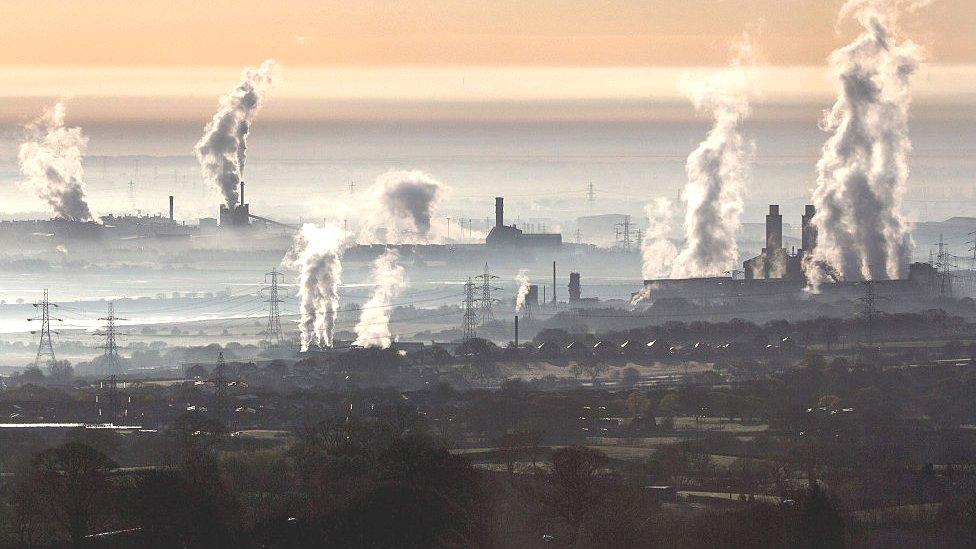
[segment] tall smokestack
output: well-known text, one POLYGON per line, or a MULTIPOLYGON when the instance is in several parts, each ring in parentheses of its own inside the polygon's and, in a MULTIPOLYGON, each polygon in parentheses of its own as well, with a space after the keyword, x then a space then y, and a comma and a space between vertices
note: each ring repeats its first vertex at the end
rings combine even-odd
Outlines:
POLYGON ((519 317, 516 315, 514 318, 514 340, 516 353, 518 351, 519 345, 518 328, 519 330, 519 317))
POLYGON ((767 250, 771 252, 783 248, 782 227, 782 216, 779 212, 779 205, 769 205, 769 212, 766 216, 766 241, 765 245, 767 250))
POLYGON ((553 291, 552 302, 554 305, 557 303, 556 290, 556 261, 553 261, 553 291))
POLYGON ((245 185, 243 179, 240 183, 240 204, 242 207, 245 203, 244 191, 245 185))
POLYGON ((495 197, 495 209, 496 227, 502 227, 504 224, 504 201, 503 197, 495 197))
POLYGON ((805 207, 805 211, 801 219, 801 248, 804 252, 808 253, 812 251, 816 244, 816 228, 811 222, 816 212, 815 206, 808 203, 805 207))
POLYGON ((169 217, 170 221, 174 221, 174 196, 170 194, 169 199, 169 217))

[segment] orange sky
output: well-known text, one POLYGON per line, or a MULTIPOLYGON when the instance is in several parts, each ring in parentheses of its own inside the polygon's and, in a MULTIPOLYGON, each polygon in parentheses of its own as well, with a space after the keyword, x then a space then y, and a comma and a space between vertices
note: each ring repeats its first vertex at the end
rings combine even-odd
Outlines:
MULTIPOLYGON (((723 63, 731 37, 749 30, 770 64, 821 65, 827 53, 854 29, 847 23, 838 37, 834 23, 840 1, 800 0, 363 0, 223 0, 211 1, 171 0, 156 2, 137 0, 0 0, 0 65, 242 65, 272 56, 287 65, 387 65, 408 64, 574 66, 695 65, 723 63)), ((976 63, 976 3, 971 0, 938 0, 932 5, 904 20, 905 32, 928 47, 936 63, 976 63)))
MULTIPOLYGON (((841 0, 267 0, 165 0, 0 0, 0 119, 23 121, 54 99, 67 99, 71 119, 203 119, 211 112, 216 98, 237 83, 241 69, 272 57, 281 63, 283 79, 262 117, 290 119, 352 117, 570 117, 625 118, 692 114, 678 86, 681 76, 696 67, 725 64, 731 43, 747 31, 758 51, 760 103, 806 105, 799 116, 815 116, 834 93, 824 65, 828 52, 850 40, 857 29, 853 22, 835 25, 841 0), (494 110, 473 111, 462 106, 471 102, 492 103, 494 110)), ((976 105, 976 0, 940 0, 901 21, 902 33, 924 46, 928 60, 916 81, 916 97, 931 110, 948 100, 976 105)), ((971 107, 963 115, 976 117, 971 107)))

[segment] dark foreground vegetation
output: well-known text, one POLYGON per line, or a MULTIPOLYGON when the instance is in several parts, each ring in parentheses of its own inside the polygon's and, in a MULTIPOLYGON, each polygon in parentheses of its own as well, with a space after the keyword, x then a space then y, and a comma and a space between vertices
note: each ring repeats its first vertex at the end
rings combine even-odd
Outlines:
MULTIPOLYGON (((231 411, 259 400, 278 408, 278 429, 251 429, 232 413, 223 424, 214 412, 186 411, 150 432, 68 429, 54 433, 19 429, 1 431, 0 539, 5 546, 170 547, 746 547, 968 547, 976 532, 976 430, 976 373, 968 366, 947 365, 891 369, 810 354, 797 368, 744 383, 607 390, 596 388, 545 392, 514 380, 495 390, 458 391, 445 384, 414 392, 349 389, 341 392, 253 393, 229 395, 231 411)), ((0 393, 4 409, 46 397, 38 387, 23 386, 0 393)), ((153 397, 185 410, 187 387, 152 388, 153 397)))
POLYGON ((0 394, 0 423, 112 422, 125 428, 0 426, 0 547, 622 547, 699 548, 972 547, 976 534, 976 354, 972 326, 937 312, 877 319, 870 346, 863 341, 863 322, 822 319, 808 323, 679 323, 596 336, 581 330, 542 330, 529 348, 502 348, 474 339, 450 352, 431 346, 412 353, 374 350, 253 363, 234 361, 221 374, 198 364, 179 379, 141 381, 108 394, 102 382, 52 370, 11 376, 0 394), (566 373, 563 377, 519 379, 533 368, 566 373))

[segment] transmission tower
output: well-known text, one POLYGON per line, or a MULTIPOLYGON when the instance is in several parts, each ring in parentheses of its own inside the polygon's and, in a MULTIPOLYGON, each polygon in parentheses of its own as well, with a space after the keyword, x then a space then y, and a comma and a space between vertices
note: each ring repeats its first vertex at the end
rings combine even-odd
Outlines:
MULTIPOLYGON (((99 383, 99 389, 101 393, 95 395, 95 401, 98 405, 98 416, 102 419, 110 419, 113 423, 122 419, 128 416, 127 405, 131 403, 131 396, 127 396, 120 392, 119 387, 120 383, 117 376, 113 374, 99 383)), ((121 382, 122 388, 125 389, 125 383, 121 382)))
POLYGON ((633 238, 635 234, 631 221, 630 215, 625 215, 622 223, 615 224, 614 228, 615 228, 616 239, 618 247, 624 251, 631 251, 633 243, 633 238))
POLYGON ((887 300, 887 298, 877 294, 875 290, 875 281, 866 279, 863 283, 865 290, 865 294, 857 300, 861 302, 861 314, 865 321, 865 340, 868 345, 873 345, 873 335, 874 321, 878 314, 877 302, 883 300, 887 300))
POLYGON ((581 230, 578 226, 575 233, 575 242, 578 246, 582 244, 582 234, 581 230))
POLYGON ((58 308, 58 305, 49 301, 48 289, 43 289, 43 297, 41 301, 33 304, 35 308, 40 310, 40 316, 28 318, 29 322, 38 321, 42 322, 39 330, 32 330, 31 334, 40 334, 39 346, 35 360, 35 367, 40 367, 42 357, 47 357, 46 363, 48 366, 52 365, 56 362, 56 358, 51 337, 52 330, 50 324, 52 320, 61 322, 61 318, 51 318, 50 313, 50 307, 58 308))
POLYGON ((951 269, 955 267, 951 260, 953 257, 949 254, 948 249, 945 245, 942 233, 938 243, 938 251, 935 265, 939 278, 939 292, 941 299, 952 295, 952 290, 951 269))
POLYGON ((269 285, 264 288, 267 292, 268 298, 263 301, 269 304, 268 321, 266 332, 267 334, 267 345, 269 349, 282 347, 284 340, 281 327, 279 305, 285 301, 279 297, 278 288, 279 277, 283 275, 274 268, 271 272, 265 274, 265 283, 269 285))
POLYGON ((587 201, 591 209, 595 202, 595 192, 594 183, 590 182, 587 189, 587 201))
POLYGON ((104 351, 102 358, 102 366, 106 371, 111 372, 113 377, 117 374, 122 372, 122 365, 120 356, 118 350, 117 334, 115 322, 118 320, 127 320, 115 316, 114 309, 114 302, 110 302, 108 306, 108 313, 106 317, 99 318, 99 320, 104 321, 105 325, 103 330, 95 333, 96 336, 104 337, 104 344, 99 347, 104 351))
POLYGON ((482 291, 481 292, 481 298, 478 300, 480 309, 481 324, 484 325, 494 320, 492 310, 493 304, 499 300, 491 297, 492 291, 501 290, 499 287, 492 286, 492 280, 500 278, 498 276, 490 274, 487 262, 486 261, 484 273, 475 277, 481 280, 482 291))
POLYGON ((228 418, 229 404, 229 399, 227 393, 228 386, 235 383, 227 377, 227 366, 224 359, 223 352, 219 350, 217 360, 217 364, 211 373, 211 377, 204 382, 211 383, 214 387, 214 407, 216 418, 220 423, 226 426, 226 422, 228 418))
POLYGON ((970 258, 970 266, 968 280, 968 297, 976 297, 976 230, 967 234, 969 238, 966 242, 969 252, 973 252, 970 258))
POLYGON ((475 327, 477 314, 475 310, 476 303, 475 290, 475 284, 470 277, 464 287, 465 294, 462 304, 462 309, 463 313, 462 324, 463 339, 466 341, 476 337, 475 327))

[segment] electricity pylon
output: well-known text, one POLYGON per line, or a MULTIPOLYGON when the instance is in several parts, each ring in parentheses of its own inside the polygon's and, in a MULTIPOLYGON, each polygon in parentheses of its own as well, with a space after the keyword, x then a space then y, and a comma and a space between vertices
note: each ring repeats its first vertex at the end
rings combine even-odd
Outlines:
POLYGON ((103 331, 97 332, 93 335, 105 337, 104 344, 99 347, 103 349, 102 364, 104 369, 114 375, 122 372, 123 369, 118 349, 117 335, 115 322, 118 320, 127 320, 115 316, 114 309, 114 302, 110 302, 108 306, 108 315, 98 319, 106 322, 103 331))
MULTIPOLYGON (((127 405, 131 403, 131 396, 124 395, 119 390, 119 381, 117 376, 113 374, 99 383, 99 389, 105 393, 95 395, 95 401, 98 405, 98 415, 100 419, 110 418, 112 422, 120 420, 128 416, 127 405)), ((126 383, 122 382, 122 388, 124 389, 126 383)))
POLYGON ((51 335, 52 331, 50 326, 51 320, 61 321, 60 318, 51 318, 50 313, 50 307, 58 308, 58 305, 49 301, 48 289, 43 289, 43 297, 41 301, 33 304, 34 307, 40 310, 40 316, 28 318, 28 322, 41 321, 41 326, 39 330, 32 330, 30 334, 35 334, 40 333, 40 337, 37 354, 35 360, 34 366, 39 368, 41 363, 42 356, 47 358, 46 363, 48 366, 53 365, 56 361, 51 335))
POLYGON ((484 325, 494 320, 493 318, 492 307, 494 303, 500 301, 491 297, 491 292, 502 288, 492 286, 492 280, 500 277, 490 274, 487 262, 486 261, 484 274, 474 277, 482 280, 481 281, 482 288, 481 297, 478 301, 480 308, 481 324, 484 325))
POLYGON ((462 303, 462 312, 463 310, 462 324, 463 340, 466 341, 476 337, 475 324, 476 315, 475 306, 476 302, 475 293, 475 284, 469 276, 467 283, 464 286, 464 299, 462 303))
POLYGON ((279 297, 278 290, 278 283, 279 277, 283 275, 274 268, 271 272, 266 274, 265 281, 269 285, 264 288, 268 293, 268 298, 263 301, 269 304, 268 321, 266 332, 267 334, 267 344, 268 348, 278 348, 282 347, 284 340, 281 328, 279 304, 285 301, 279 297))

